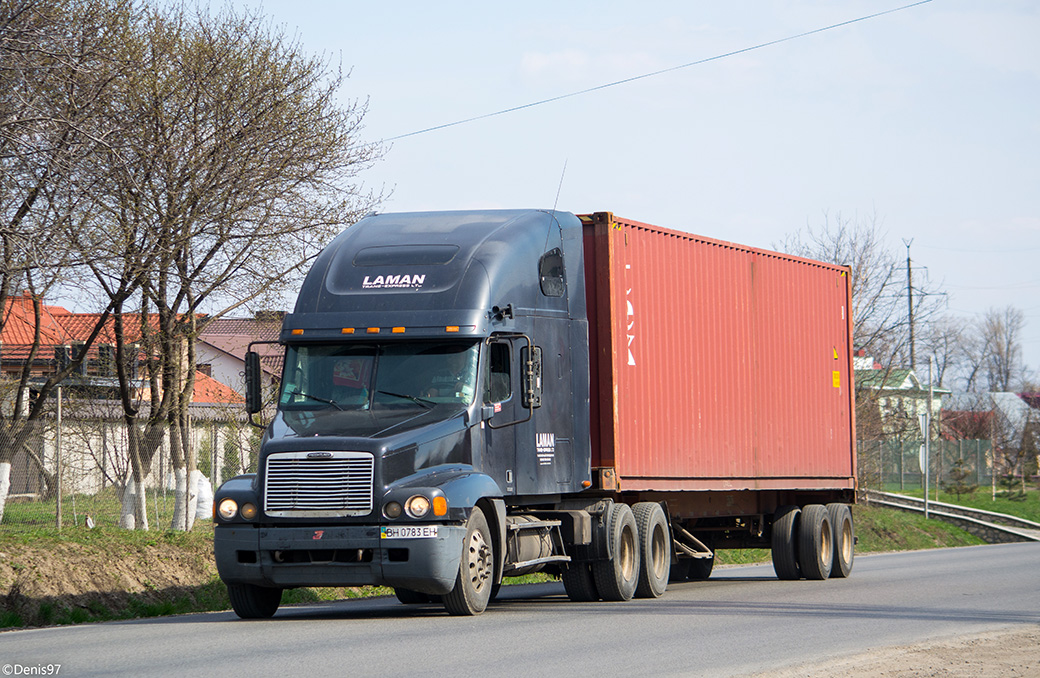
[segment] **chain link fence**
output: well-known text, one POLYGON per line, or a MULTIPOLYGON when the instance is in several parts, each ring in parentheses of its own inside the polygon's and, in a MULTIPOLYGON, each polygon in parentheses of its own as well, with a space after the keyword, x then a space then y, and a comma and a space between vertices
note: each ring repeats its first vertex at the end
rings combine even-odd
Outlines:
MULTIPOLYGON (((857 442, 858 478, 860 488, 891 492, 901 492, 911 490, 923 490, 925 478, 921 463, 923 456, 923 441, 866 440, 857 442)), ((987 487, 995 481, 991 440, 934 440, 929 443, 929 487, 955 492, 954 488, 987 487)), ((1001 474, 999 459, 996 473, 1001 474)))
MULTIPOLYGON (((0 450, 0 493, 7 496, 0 512, 0 530, 36 529, 40 527, 83 528, 91 526, 119 526, 124 488, 131 477, 129 437, 125 422, 116 420, 93 418, 65 418, 60 422, 53 418, 31 422, 26 443, 15 449, 0 450)), ((188 434, 188 452, 194 458, 199 472, 193 490, 200 498, 196 519, 211 519, 212 490, 234 475, 255 471, 258 432, 243 419, 204 413, 205 417, 194 421, 188 434)), ((162 445, 154 457, 144 484, 148 521, 151 527, 161 529, 169 528, 173 520, 176 484, 168 435, 164 432, 162 445)))

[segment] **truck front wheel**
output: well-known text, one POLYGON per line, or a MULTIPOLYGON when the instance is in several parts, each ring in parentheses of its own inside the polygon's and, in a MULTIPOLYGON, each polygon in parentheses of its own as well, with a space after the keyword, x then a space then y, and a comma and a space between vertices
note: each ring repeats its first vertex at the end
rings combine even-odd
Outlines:
POLYGON ((486 609, 492 594, 494 571, 494 556, 491 532, 483 512, 478 508, 474 508, 467 523, 467 530, 461 555, 460 567, 453 590, 442 598, 444 606, 450 614, 458 616, 470 616, 480 614, 486 609))
POLYGON ((280 605, 283 589, 263 587, 249 584, 227 584, 227 589, 232 607, 237 616, 243 619, 262 619, 272 617, 280 605))

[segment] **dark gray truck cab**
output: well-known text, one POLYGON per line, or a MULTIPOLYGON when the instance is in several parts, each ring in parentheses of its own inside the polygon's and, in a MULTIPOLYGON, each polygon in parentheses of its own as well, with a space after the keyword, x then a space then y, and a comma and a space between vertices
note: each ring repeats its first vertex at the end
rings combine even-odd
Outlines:
MULTIPOLYGON (((597 498, 586 491, 591 487, 589 416, 589 360, 581 221, 571 213, 525 210, 370 215, 340 234, 317 258, 278 339, 286 348, 284 374, 277 393, 278 408, 261 441, 257 472, 230 480, 217 490, 216 565, 240 617, 267 617, 277 609, 282 589, 303 586, 385 585, 395 588, 403 602, 421 602, 440 595, 450 613, 480 613, 503 576, 548 566, 567 570, 571 552, 588 547, 597 498)), ((259 411, 256 371, 249 377, 251 411, 259 411)), ((588 584, 589 572, 583 569, 578 586, 588 584)))

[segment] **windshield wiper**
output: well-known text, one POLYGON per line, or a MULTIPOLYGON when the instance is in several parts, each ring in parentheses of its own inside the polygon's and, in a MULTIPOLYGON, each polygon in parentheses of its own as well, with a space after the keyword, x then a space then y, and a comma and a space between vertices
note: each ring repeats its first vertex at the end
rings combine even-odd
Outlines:
POLYGON ((436 403, 433 401, 418 397, 418 396, 402 394, 382 390, 378 390, 377 393, 383 394, 409 400, 428 409, 432 408, 436 403))
POLYGON ((289 395, 307 398, 320 402, 332 405, 341 411, 345 411, 343 409, 336 401, 320 397, 294 390, 294 391, 289 392, 289 395))

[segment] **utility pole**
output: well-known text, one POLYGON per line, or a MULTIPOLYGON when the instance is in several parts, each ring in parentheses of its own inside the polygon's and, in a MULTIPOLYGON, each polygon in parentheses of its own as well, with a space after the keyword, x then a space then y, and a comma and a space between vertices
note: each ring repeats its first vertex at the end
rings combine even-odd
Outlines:
POLYGON ((915 366, 915 348, 914 325, 913 307, 912 286, 912 273, 910 251, 910 247, 913 241, 912 237, 910 240, 902 239, 907 249, 907 290, 908 312, 909 340, 909 355, 910 369, 913 370, 915 366))

